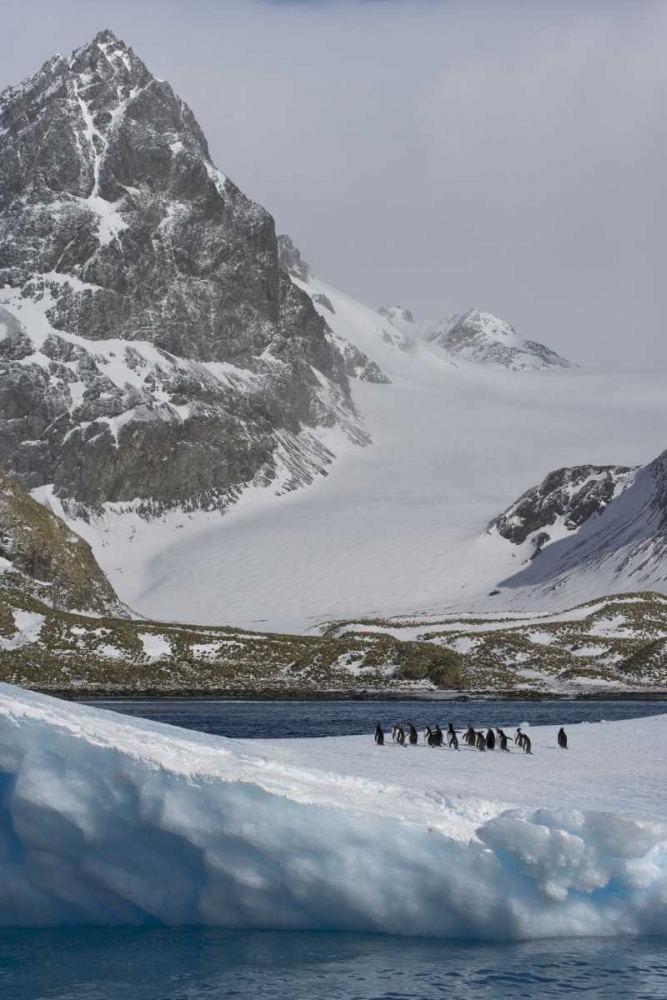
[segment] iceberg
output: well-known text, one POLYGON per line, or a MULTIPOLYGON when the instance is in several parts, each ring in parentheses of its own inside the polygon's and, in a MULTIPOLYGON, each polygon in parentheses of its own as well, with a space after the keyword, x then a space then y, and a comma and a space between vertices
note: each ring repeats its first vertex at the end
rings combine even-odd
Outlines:
POLYGON ((230 740, 61 701, 0 684, 0 927, 169 924, 243 928, 359 931, 444 938, 503 940, 592 935, 663 935, 667 933, 667 810, 663 790, 667 715, 622 722, 569 727, 570 750, 558 750, 553 726, 530 728, 534 755, 373 745, 372 736, 296 740, 230 740))

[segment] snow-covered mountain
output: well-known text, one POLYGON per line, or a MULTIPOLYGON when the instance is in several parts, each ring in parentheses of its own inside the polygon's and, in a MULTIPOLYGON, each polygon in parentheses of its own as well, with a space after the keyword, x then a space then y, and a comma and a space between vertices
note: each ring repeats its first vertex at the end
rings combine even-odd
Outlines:
POLYGON ((425 325, 423 334, 427 340, 436 344, 454 356, 469 361, 517 371, 530 371, 548 368, 570 368, 574 365, 543 344, 520 337, 510 324, 489 313, 473 309, 448 321, 425 325))
POLYGON ((633 482, 637 469, 620 466, 592 466, 587 465, 553 471, 538 485, 528 490, 499 517, 492 526, 500 535, 516 545, 528 544, 532 557, 552 541, 576 530, 591 517, 598 514, 633 482))
POLYGON ((62 501, 99 509, 105 502, 130 503, 148 512, 175 507, 223 509, 247 484, 273 481, 286 490, 309 482, 332 462, 332 430, 358 443, 368 442, 352 404, 347 374, 365 371, 365 357, 343 358, 327 325, 279 265, 279 249, 271 215, 244 195, 211 161, 206 141, 190 109, 109 30, 68 56, 54 56, 35 76, 0 94, 0 463, 30 489, 49 486, 62 501))
MULTIPOLYGON (((151 617, 304 631, 324 618, 394 614, 448 607, 494 607, 534 599, 562 605, 597 594, 595 577, 574 595, 536 584, 498 587, 517 574, 527 553, 487 524, 550 470, 580 466, 641 465, 663 450, 667 407, 662 376, 585 373, 486 314, 470 312, 452 324, 417 324, 405 307, 368 308, 315 277, 288 236, 276 238, 272 218, 216 169, 191 111, 111 32, 103 32, 68 58, 55 56, 36 76, 0 95, 0 464, 87 539, 121 599, 151 617)), ((603 485, 570 505, 572 481, 555 516, 562 524, 608 498, 603 485)), ((609 576, 611 589, 650 585, 639 573, 629 580, 609 576)), ((560 548, 552 527, 551 543, 531 565, 536 570, 560 548)), ((537 520, 550 518, 554 490, 548 486, 537 520)))
MULTIPOLYGON (((575 525, 578 530, 572 536, 566 531, 543 549, 532 561, 501 582, 501 594, 518 592, 520 600, 534 603, 556 592, 561 600, 573 601, 582 594, 607 594, 627 590, 655 590, 667 593, 667 450, 640 470, 614 470, 606 480, 607 501, 601 496, 597 511, 592 511, 575 525)), ((526 500, 527 494, 518 504, 519 509, 526 500)), ((499 521, 496 529, 503 531, 499 521)))
MULTIPOLYGON (((443 349, 418 337, 407 338, 394 322, 309 273, 308 280, 292 279, 330 326, 334 336, 353 344, 391 380, 388 385, 356 379, 351 383, 354 403, 374 444, 368 448, 337 448, 338 460, 311 486, 277 497, 272 486, 247 489, 223 518, 204 512, 173 512, 150 522, 108 504, 102 516, 69 521, 91 544, 119 593, 132 606, 152 617, 286 631, 314 629, 323 619, 393 616, 413 613, 511 608, 559 609, 597 595, 595 580, 590 579, 588 593, 573 600, 557 591, 545 593, 523 589, 498 588, 499 583, 518 572, 529 555, 487 525, 551 469, 593 464, 634 466, 646 462, 663 449, 667 405, 662 374, 599 373, 557 368, 522 373, 453 359, 443 349)), ((60 510, 51 490, 42 490, 39 498, 60 510)))

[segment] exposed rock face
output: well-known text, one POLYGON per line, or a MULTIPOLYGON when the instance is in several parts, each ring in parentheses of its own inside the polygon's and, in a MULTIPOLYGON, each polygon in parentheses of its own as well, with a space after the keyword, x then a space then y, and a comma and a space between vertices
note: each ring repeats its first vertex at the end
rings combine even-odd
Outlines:
POLYGON ((637 469, 621 466, 599 466, 585 465, 569 468, 563 468, 550 473, 540 484, 527 491, 494 522, 494 526, 500 535, 515 544, 522 544, 532 535, 537 553, 550 539, 548 529, 560 522, 567 531, 575 531, 592 516, 598 514, 617 496, 631 484, 637 469))
POLYGON ((513 588, 527 587, 559 592, 566 602, 572 594, 597 588, 597 593, 610 593, 634 590, 664 589, 667 578, 667 451, 651 462, 638 470, 618 470, 618 483, 608 504, 603 503, 598 517, 586 517, 574 536, 568 535, 552 542, 543 556, 531 562, 517 574, 502 582, 502 586, 513 588))
POLYGON ((426 327, 425 339, 440 346, 454 356, 470 361, 511 370, 537 370, 547 368, 570 368, 575 366, 544 345, 534 341, 521 338, 510 324, 490 314, 473 309, 448 321, 426 327))
POLYGON ((302 258, 300 252, 289 235, 284 234, 277 237, 280 268, 295 277, 307 283, 310 275, 310 267, 302 258))
POLYGON ((63 521, 34 500, 14 481, 0 471, 0 594, 5 596, 13 592, 29 595, 56 609, 75 610, 103 615, 127 615, 128 611, 121 603, 94 558, 88 543, 68 528, 63 521))
MULTIPOLYGON (((289 236, 281 235, 278 239, 280 265, 282 270, 287 271, 291 277, 305 286, 303 290, 308 295, 314 306, 331 314, 335 314, 334 306, 328 296, 321 292, 315 292, 311 285, 311 273, 309 265, 303 260, 299 251, 289 236)), ((389 384, 391 380, 386 376, 377 363, 369 359, 365 354, 343 337, 334 333, 327 325, 327 335, 332 348, 342 356, 345 373, 348 377, 374 383, 389 384)))
POLYGON ((290 485, 308 482, 334 458, 317 437, 317 428, 339 424, 360 444, 366 440, 351 403, 345 361, 312 303, 281 268, 273 219, 213 166, 204 137, 189 108, 108 30, 68 57, 54 56, 34 77, 0 94, 0 461, 29 488, 53 482, 58 496, 94 507, 106 501, 136 501, 153 508, 172 505, 224 507, 247 482, 272 480, 278 465, 289 470, 290 485))
POLYGON ((400 326, 403 324, 414 324, 414 319, 411 311, 400 306, 382 306, 376 311, 381 315, 400 326))

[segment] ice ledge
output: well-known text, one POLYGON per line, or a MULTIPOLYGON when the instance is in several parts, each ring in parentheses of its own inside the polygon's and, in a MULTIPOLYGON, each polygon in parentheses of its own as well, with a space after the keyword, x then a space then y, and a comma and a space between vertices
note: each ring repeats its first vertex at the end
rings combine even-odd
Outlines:
MULTIPOLYGON (((659 822, 608 812, 561 808, 507 808, 507 803, 448 795, 448 774, 457 766, 500 766, 500 756, 378 748, 357 739, 319 741, 319 756, 297 742, 224 740, 76 706, 0 684, 0 926, 56 926, 78 924, 205 924, 225 927, 365 931, 450 938, 519 939, 560 936, 667 933, 667 827, 659 822), (366 776, 341 772, 339 761, 343 747, 368 748, 366 776), (412 787, 386 783, 387 763, 399 759, 415 773, 412 787), (429 769, 432 777, 420 783, 420 775, 429 769), (436 795, 433 773, 443 788, 436 795)), ((665 718, 632 722, 638 736, 647 722, 665 732, 665 718)), ((607 726, 610 747, 616 745, 615 727, 607 726)))

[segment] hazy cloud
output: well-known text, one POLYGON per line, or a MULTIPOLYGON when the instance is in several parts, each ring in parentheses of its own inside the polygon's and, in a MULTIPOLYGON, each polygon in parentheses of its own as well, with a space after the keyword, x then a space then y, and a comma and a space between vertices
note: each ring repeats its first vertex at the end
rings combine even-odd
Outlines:
POLYGON ((399 301, 425 319, 475 306, 497 312, 528 335, 583 363, 617 367, 667 367, 663 272, 667 254, 667 216, 665 107, 667 103, 667 5, 659 0, 485 0, 448 2, 318 2, 239 0, 200 3, 55 0, 5 0, 0 48, 1 86, 31 73, 55 51, 67 51, 110 26, 191 105, 207 135, 214 159, 245 191, 272 210, 280 231, 289 231, 318 274, 372 305, 399 301))

